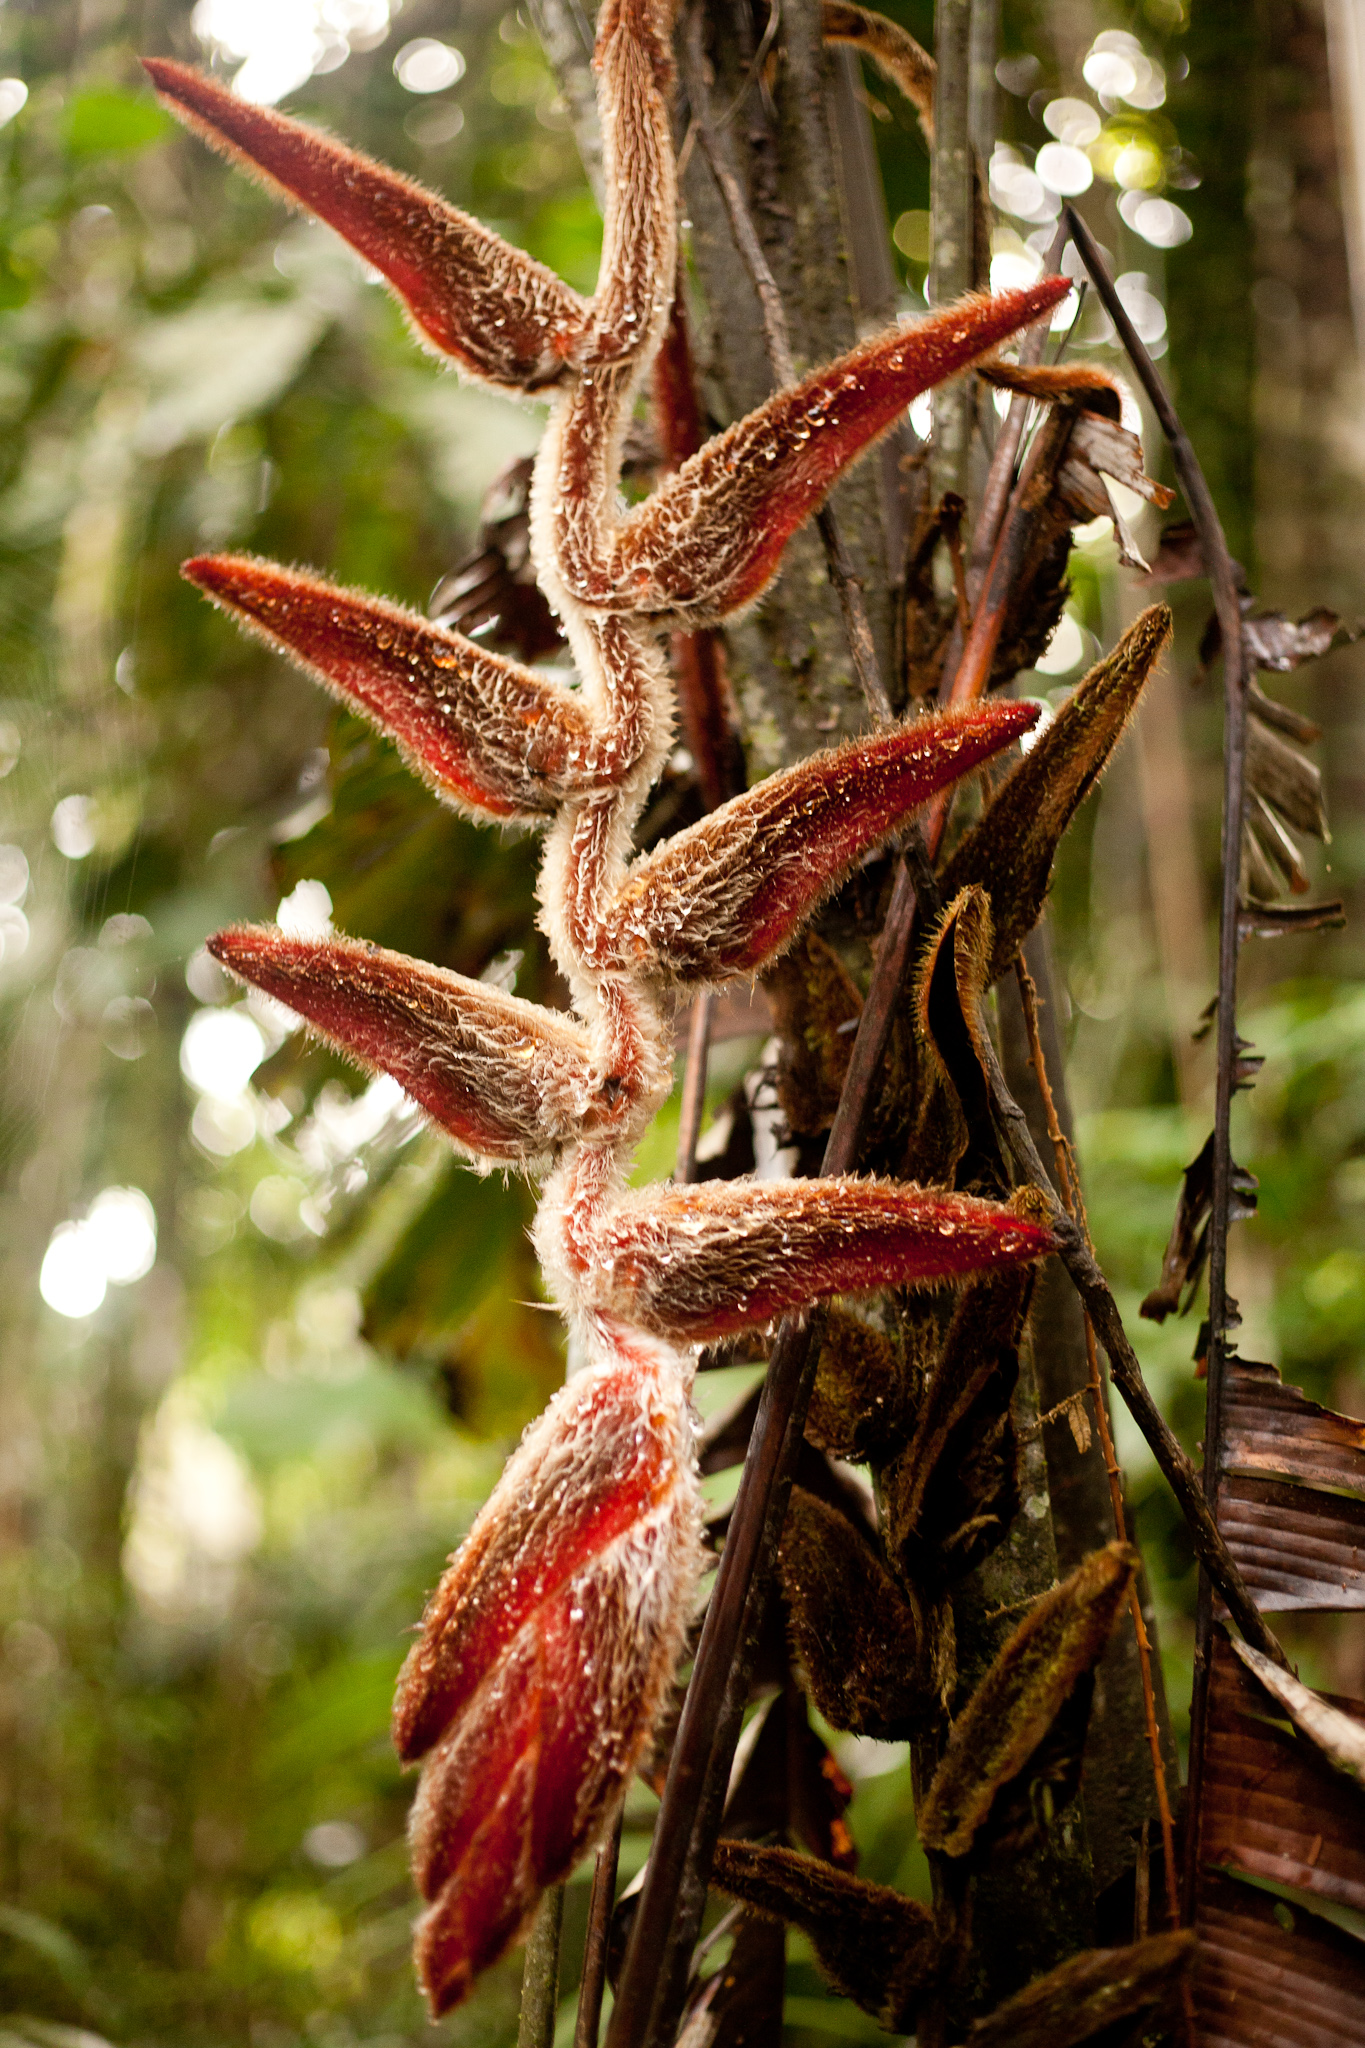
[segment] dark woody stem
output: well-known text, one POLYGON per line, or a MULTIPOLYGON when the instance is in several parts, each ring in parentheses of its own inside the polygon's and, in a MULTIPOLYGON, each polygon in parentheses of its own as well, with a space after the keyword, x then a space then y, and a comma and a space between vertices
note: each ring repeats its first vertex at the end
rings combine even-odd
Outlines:
POLYGON ((1082 1231, 1057 1198, 1029 1130, 1026 1117, 1008 1089, 988 1034, 983 1033, 981 1048, 995 1112, 1020 1177, 1043 1190, 1049 1198, 1049 1225, 1056 1239, 1058 1254, 1070 1275, 1109 1359, 1112 1379, 1147 1442, 1186 1519, 1198 1559, 1246 1639, 1283 1668, 1289 1668, 1285 1653, 1263 1619, 1215 1522, 1195 1470, 1152 1399, 1110 1289, 1082 1231))
MULTIPOLYGON (((1236 580, 1221 523, 1194 449, 1148 352, 1135 331, 1093 236, 1072 207, 1064 214, 1069 231, 1169 441, 1175 470, 1197 532, 1221 630, 1224 685, 1224 793, 1220 851, 1221 875, 1216 1078, 1212 1204, 1209 1228, 1209 1324, 1204 1441, 1203 1494, 1211 1516, 1216 1513, 1222 1449, 1225 1371, 1229 1331, 1236 1319, 1226 1291, 1231 1191, 1230 1117, 1237 1058, 1236 1000, 1239 941, 1239 878, 1244 806, 1247 669, 1236 580)), ((1189 1917, 1197 1871, 1205 1718, 1213 1621, 1213 1589, 1224 1592, 1202 1556, 1198 1605, 1185 1843, 1185 1917, 1189 1917)), ((1236 1617, 1248 1640, 1259 1643, 1240 1615, 1236 1617)))
MULTIPOLYGON (((1128 1596, 1139 1658, 1145 1723, 1161 1831, 1168 1917, 1174 1927, 1180 1924, 1180 1903, 1173 1821, 1152 1680, 1151 1649, 1136 1580, 1128 1596)), ((1014 964, 1033 1067, 1040 1090, 1056 1167, 1056 1186, 1069 1215, 1080 1224, 1089 1245, 1089 1232, 1070 1146, 1061 1126, 1048 1074, 1039 1025, 1037 988, 1021 951, 1014 964)), ((1109 1485, 1115 1536, 1122 1543, 1129 1539, 1121 1473, 1113 1444, 1092 1319, 1085 1313, 1084 1328, 1091 1399, 1109 1485)))
POLYGON ((609 1935, 614 1904, 623 1815, 618 1813, 597 1853, 589 1910, 573 2048, 597 2048, 606 1975, 609 1935))
POLYGON ((537 1910, 526 1952, 518 2031, 518 2048, 552 2048, 557 2012, 561 1938, 565 1888, 559 1884, 546 1891, 537 1910))

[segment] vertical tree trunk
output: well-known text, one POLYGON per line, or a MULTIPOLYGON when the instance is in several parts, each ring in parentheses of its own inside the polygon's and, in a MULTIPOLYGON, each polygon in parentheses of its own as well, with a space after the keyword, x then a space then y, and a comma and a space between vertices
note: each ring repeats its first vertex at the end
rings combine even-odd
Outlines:
MULTIPOLYGON (((747 91, 767 15, 744 0, 723 0, 706 12, 705 47, 714 75, 711 98, 719 121, 742 95, 738 110, 721 131, 719 143, 740 181, 759 239, 783 299, 798 372, 847 350, 858 334, 829 104, 831 72, 820 37, 820 7, 805 0, 783 8, 777 62, 747 91)), ((865 727, 866 709, 848 652, 840 610, 818 534, 809 526, 789 544, 781 580, 756 613, 727 630, 730 667, 752 779, 865 727)), ((757 296, 735 244, 717 185, 700 149, 693 149, 682 184, 691 230, 692 329, 704 402, 716 423, 723 426, 760 403, 774 387, 757 296)), ((866 599, 879 665, 889 678, 893 643, 887 527, 876 465, 868 461, 833 494, 832 504, 866 599)), ((866 307, 873 320, 884 316, 884 305, 866 307)))

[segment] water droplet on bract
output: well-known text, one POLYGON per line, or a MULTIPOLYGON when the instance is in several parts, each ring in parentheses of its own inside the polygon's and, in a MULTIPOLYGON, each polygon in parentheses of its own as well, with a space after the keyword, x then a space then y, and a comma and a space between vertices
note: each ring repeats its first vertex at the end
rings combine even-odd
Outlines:
POLYGON ((394 641, 394 632, 390 629, 385 627, 377 630, 375 637, 377 645, 382 649, 386 649, 392 646, 394 641))

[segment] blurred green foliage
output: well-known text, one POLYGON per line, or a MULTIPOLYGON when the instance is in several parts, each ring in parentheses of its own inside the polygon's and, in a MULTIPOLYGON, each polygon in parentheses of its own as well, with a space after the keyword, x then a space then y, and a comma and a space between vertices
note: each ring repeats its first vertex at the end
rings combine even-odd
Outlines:
MULTIPOLYGON (((4 1325, 0 1434, 0 2043, 70 2048, 120 2042, 388 2048, 429 2035, 409 1974, 404 1787, 386 1740, 392 1683, 425 1591, 565 1361, 528 1248, 526 1191, 463 1171, 389 1099, 231 992, 198 948, 216 925, 292 901, 350 931, 475 974, 514 952, 519 992, 544 999, 553 984, 532 914, 533 844, 472 829, 439 809, 384 746, 206 608, 176 575, 183 555, 224 545, 297 561, 418 605, 470 545, 482 490, 538 437, 538 416, 463 387, 416 351, 392 305, 342 249, 172 131, 138 79, 136 49, 199 54, 184 4, 11 5, 0 16, 0 69, 27 82, 29 102, 0 133, 0 768, 4 842, 25 854, 28 882, 0 855, 4 1325), (156 1266, 87 1317, 67 1319, 40 1300, 36 1278, 52 1233, 108 1186, 144 1189, 159 1220, 156 1266), (249 1089, 192 1087, 180 1069, 187 1028, 212 1013, 262 1056, 249 1089)), ((1068 844, 1055 896, 1092 1223, 1156 1390, 1191 1447, 1200 1431, 1190 1323, 1138 1323, 1202 1116, 1179 1106, 1161 962, 1142 888, 1143 828, 1130 749, 1068 844)), ((1237 1138, 1263 1189, 1238 1269, 1249 1331, 1318 1397, 1351 1402, 1365 1305, 1365 1011, 1334 942, 1289 942, 1243 1024, 1268 1061, 1237 1138)), ((434 184, 589 289, 600 228, 544 58, 517 13, 410 0, 389 34, 292 94, 290 105, 434 184), (405 93, 392 71, 397 45, 424 33, 458 40, 468 75, 434 100, 405 93)), ((1187 201, 1197 236, 1169 265, 1173 365, 1229 514, 1243 501, 1253 438, 1240 203, 1245 109, 1224 106, 1217 11, 1194 8, 1189 86, 1171 109, 1211 176, 1187 201)), ((1171 1697, 1184 1700, 1192 1576, 1187 1543, 1138 1442, 1122 1441, 1160 1598, 1171 1697)), ((903 1758, 849 1748, 865 1874, 923 1892, 903 1758)), ((911 120, 888 102, 876 125, 892 217, 927 205, 927 166, 911 120)), ((436 2037, 489 2045, 513 2039, 520 1964, 510 1958, 436 2037)), ((873 2023, 824 1998, 807 1952, 791 1947, 795 2037, 877 2038, 873 2023)), ((1186 705, 1205 898, 1216 854, 1216 716, 1186 705)), ((1119 596, 1111 549, 1078 555, 1074 613, 1097 639, 1113 638, 1119 596)), ((1008 6, 1004 42, 1065 75, 1038 8, 1008 6)), ((1177 670, 1187 674, 1204 613, 1200 591, 1181 598, 1177 670)), ((1310 1663, 1361 1689, 1330 1629, 1306 1642, 1310 1663)), ((622 1867, 640 1867, 653 1799, 634 1792, 622 1867)), ((642 1171, 668 1170, 677 1105, 650 1138, 642 1171)), ((1185 17, 1171 0, 1140 24, 1176 49, 1185 17)), ((570 1893, 568 1957, 584 1923, 583 1882, 570 1893)))

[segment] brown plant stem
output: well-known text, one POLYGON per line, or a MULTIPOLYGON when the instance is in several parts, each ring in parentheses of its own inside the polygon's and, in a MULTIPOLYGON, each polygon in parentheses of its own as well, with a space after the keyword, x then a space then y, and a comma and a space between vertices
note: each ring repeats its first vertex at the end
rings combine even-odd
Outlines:
POLYGON ((560 1884, 546 1891, 538 1908, 526 1950, 518 2032, 518 2048, 552 2048, 557 2017, 560 1952, 565 1888, 560 1884))
MULTIPOLYGON (((1032 400, 1015 392, 1000 427, 973 529, 966 564, 966 582, 969 613, 974 612, 993 558, 1015 482, 1015 464, 1032 400)), ((941 668, 940 700, 951 686, 947 679, 956 678, 970 627, 970 618, 966 627, 955 622, 944 647, 941 668)), ((1020 365, 1035 367, 1041 363, 1050 329, 1040 322, 1023 334, 1019 346, 1020 365)), ((1059 270, 1069 233, 1064 222, 1058 227, 1044 259, 1043 275, 1059 270)))
MULTIPOLYGON (((1213 1179, 1208 1268, 1209 1313, 1203 1489, 1211 1515, 1216 1513, 1222 1450, 1225 1365, 1236 1312, 1227 1295, 1227 1253, 1232 1185, 1230 1118, 1236 1066, 1236 1002, 1239 943, 1239 874, 1245 792, 1246 664, 1236 580, 1221 523, 1193 447, 1151 358, 1134 329, 1093 236, 1072 207, 1065 208, 1070 233, 1168 439, 1176 473, 1198 534, 1222 636, 1224 683, 1224 790, 1220 848, 1221 873, 1213 1179)), ((1206 1567, 1201 1577, 1197 1611, 1184 1874, 1184 1912, 1190 1918, 1197 1874, 1203 1780, 1203 1749, 1213 1622, 1213 1575, 1206 1567)))
MULTIPOLYGON (((1174 1927, 1180 1923, 1180 1905, 1173 1825, 1152 1680, 1151 1651, 1136 1581, 1130 1589, 1129 1604, 1138 1648, 1146 1733, 1151 1759, 1162 1840, 1168 1915, 1174 1927)), ((1015 968, 1030 1050, 1030 1062, 1037 1078, 1056 1162, 1058 1184, 1067 1212, 1087 1230, 1079 1182, 1069 1144, 1061 1126, 1048 1076, 1039 1027, 1036 986, 1021 953, 1016 957, 1015 968)), ((1115 1455, 1092 1318, 1085 1312, 1084 1327, 1091 1396, 1109 1485, 1115 1534, 1120 1543, 1129 1540, 1120 1469, 1115 1455)))
POLYGON ((619 1812, 597 1853, 592 1886, 573 2048, 597 2048, 606 1975, 609 1938, 614 1905, 623 1815, 619 1812))

